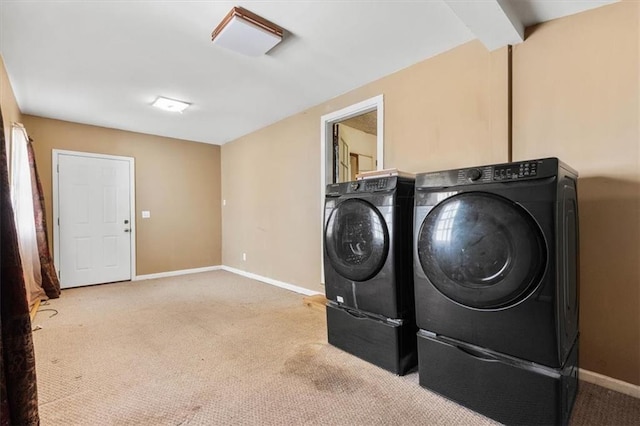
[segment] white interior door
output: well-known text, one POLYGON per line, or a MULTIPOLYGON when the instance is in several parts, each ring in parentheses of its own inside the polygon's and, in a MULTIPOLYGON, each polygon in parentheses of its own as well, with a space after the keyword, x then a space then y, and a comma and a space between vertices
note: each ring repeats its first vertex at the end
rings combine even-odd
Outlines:
POLYGON ((133 159, 124 157, 92 156, 85 154, 76 155, 57 152, 57 163, 57 209, 58 235, 55 255, 62 288, 128 280, 132 279, 132 198, 131 190, 133 159))

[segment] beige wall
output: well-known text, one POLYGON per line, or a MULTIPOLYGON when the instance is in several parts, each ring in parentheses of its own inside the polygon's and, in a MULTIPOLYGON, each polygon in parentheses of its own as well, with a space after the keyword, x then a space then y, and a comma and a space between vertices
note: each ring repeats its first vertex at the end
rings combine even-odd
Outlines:
MULTIPOLYGON (((23 120, 28 132, 33 139, 37 163, 44 191, 48 223, 52 224, 52 149, 58 149, 134 157, 135 161, 137 275, 141 275, 187 269, 221 265, 220 168, 220 147, 218 146, 67 122, 24 115, 23 120), (141 210, 150 210, 151 218, 141 219, 141 210)), ((49 230, 50 244, 52 240, 50 225, 49 230)))
POLYGON ((222 166, 223 198, 227 201, 223 211, 223 264, 264 276, 322 292, 324 288, 320 285, 321 237, 320 164, 320 116, 384 93, 385 127, 384 167, 395 167, 407 171, 425 171, 507 160, 507 60, 506 48, 489 54, 479 42, 473 42, 396 73, 254 133, 222 146, 222 166), (242 261, 242 253, 247 253, 247 261, 242 261))
MULTIPOLYGON (((581 172, 579 184, 581 243, 581 367, 634 384, 640 384, 640 180, 639 65, 638 2, 628 1, 547 23, 535 28, 524 43, 514 48, 513 81, 513 160, 558 156, 581 172)), ((320 284, 320 224, 321 206, 319 198, 320 149, 319 134, 320 116, 379 94, 385 94, 385 166, 415 172, 508 161, 507 59, 506 48, 491 54, 475 41, 375 82, 223 146, 222 150, 223 210, 223 264, 322 292, 320 284)))
POLYGON ((21 122, 22 119, 20 110, 17 103, 4 63, 2 56, 0 56, 0 107, 2 111, 2 115, 4 127, 5 139, 8 144, 10 140, 11 126, 11 122, 21 122))
POLYGON ((513 56, 514 107, 513 116, 513 151, 515 160, 551 156, 557 156, 580 172, 579 187, 581 280, 580 284, 581 364, 583 368, 640 385, 640 114, 639 22, 640 5, 635 1, 610 6, 545 24, 533 29, 524 44, 515 46, 513 56))

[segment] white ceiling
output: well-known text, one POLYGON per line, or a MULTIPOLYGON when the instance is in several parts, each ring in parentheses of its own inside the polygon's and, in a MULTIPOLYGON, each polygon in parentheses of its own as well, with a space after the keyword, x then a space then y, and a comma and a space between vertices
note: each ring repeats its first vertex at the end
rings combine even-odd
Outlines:
POLYGON ((519 42, 526 26, 608 4, 615 1, 529 0, 433 0, 384 1, 380 0, 306 1, 117 1, 0 0, 0 49, 21 111, 27 114, 208 143, 222 144, 476 38, 490 49, 519 42), (284 41, 265 56, 249 57, 213 45, 210 40, 212 30, 233 6, 241 6, 283 27, 286 31, 284 41), (183 114, 168 113, 149 106, 160 95, 193 103, 183 114))

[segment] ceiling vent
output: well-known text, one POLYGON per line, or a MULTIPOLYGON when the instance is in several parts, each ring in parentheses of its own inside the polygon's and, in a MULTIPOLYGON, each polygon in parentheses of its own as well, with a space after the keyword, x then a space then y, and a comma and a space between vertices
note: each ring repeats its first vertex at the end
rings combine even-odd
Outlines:
POLYGON ((280 27, 241 7, 234 7, 225 17, 212 33, 212 43, 248 56, 259 56, 265 54, 282 40, 283 36, 283 29, 280 27))

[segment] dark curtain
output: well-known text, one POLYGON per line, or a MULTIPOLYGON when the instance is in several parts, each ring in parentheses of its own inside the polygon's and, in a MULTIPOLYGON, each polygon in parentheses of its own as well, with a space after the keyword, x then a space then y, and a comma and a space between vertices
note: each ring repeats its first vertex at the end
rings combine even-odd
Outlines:
POLYGON ((42 287, 49 298, 58 298, 61 292, 59 280, 56 274, 49 249, 43 191, 36 165, 32 141, 30 138, 27 145, 31 174, 35 224, 38 249, 41 267, 42 287))
POLYGON ((35 360, 31 330, 31 324, 27 302, 26 291, 17 241, 17 237, 13 211, 11 204, 8 177, 8 166, 3 122, 0 112, 0 318, 1 322, 0 357, 0 425, 39 425, 35 360))

